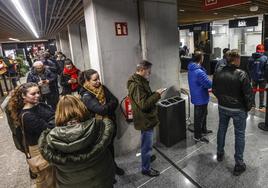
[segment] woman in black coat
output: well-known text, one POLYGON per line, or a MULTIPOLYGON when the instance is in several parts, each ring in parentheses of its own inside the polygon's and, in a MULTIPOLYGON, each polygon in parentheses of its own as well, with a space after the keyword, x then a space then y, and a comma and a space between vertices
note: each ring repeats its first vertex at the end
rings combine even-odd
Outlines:
MULTIPOLYGON (((114 131, 113 139, 108 147, 112 154, 112 155, 114 159, 114 144, 113 146, 114 139, 116 135, 116 120, 115 111, 118 106, 118 101, 116 97, 108 90, 108 88, 101 84, 98 72, 92 69, 90 69, 80 73, 79 78, 79 83, 81 86, 80 93, 83 102, 91 113, 91 116, 96 118, 99 119, 104 119, 102 118, 107 117, 112 120, 113 120, 115 126, 114 131)), ((115 161, 114 162, 116 169, 116 174, 119 175, 124 175, 124 170, 118 167, 115 161)))
POLYGON ((64 68, 62 73, 61 74, 60 79, 60 83, 62 87, 62 91, 61 95, 73 94, 71 93, 79 90, 78 77, 78 73, 79 75, 80 70, 76 68, 70 59, 66 59, 64 63, 64 68))
MULTIPOLYGON (((11 97, 7 105, 7 109, 10 113, 10 120, 15 124, 20 126, 21 131, 25 137, 26 145, 24 145, 28 151, 31 157, 36 157, 34 156, 40 155, 38 144, 38 140, 41 134, 44 130, 54 128, 55 124, 54 117, 54 112, 48 105, 39 102, 41 97, 39 88, 37 84, 31 82, 29 83, 25 83, 17 87, 11 97)), ((54 180, 52 167, 47 167, 41 171, 37 172, 36 185, 37 188, 54 188, 54 180)))

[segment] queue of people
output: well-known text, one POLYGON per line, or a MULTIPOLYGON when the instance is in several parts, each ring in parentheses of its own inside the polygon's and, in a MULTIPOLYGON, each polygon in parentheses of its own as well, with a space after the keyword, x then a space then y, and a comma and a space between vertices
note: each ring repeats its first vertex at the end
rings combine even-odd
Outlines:
MULTIPOLYGON (((36 187, 40 188, 47 187, 58 187, 62 188, 75 187, 96 187, 111 188, 116 182, 116 175, 124 175, 125 171, 116 164, 114 153, 114 140, 116 136, 117 129, 115 112, 118 106, 118 100, 107 87, 100 82, 99 72, 92 69, 82 71, 78 70, 69 58, 63 58, 63 54, 59 54, 59 57, 53 59, 47 52, 43 57, 33 63, 32 69, 28 75, 27 82, 16 87, 7 105, 8 119, 10 127, 14 129, 14 137, 20 130, 21 134, 18 140, 25 149, 23 151, 26 155, 32 177, 36 176, 36 187), (37 158, 47 165, 34 171, 28 159, 37 158), (58 77, 63 90, 60 94, 58 86, 58 77), (76 91, 80 97, 73 95, 76 91)), ((217 134, 217 160, 220 162, 224 160, 225 137, 230 119, 234 119, 235 139, 235 160, 234 175, 239 175, 246 170, 246 165, 243 159, 245 144, 245 134, 247 113, 254 105, 254 101, 250 79, 244 70, 239 69, 240 61, 240 54, 235 50, 226 50, 224 60, 219 64, 211 81, 202 66, 204 57, 202 51, 195 51, 193 62, 188 65, 188 77, 191 97, 191 101, 194 105, 194 141, 209 143, 206 135, 211 134, 212 130, 207 129, 206 120, 208 115, 207 111, 209 100, 209 91, 211 90, 218 100, 219 120, 219 126, 217 134)), ((137 66, 136 71, 127 82, 128 95, 131 101, 135 129, 141 132, 141 174, 151 177, 159 176, 161 172, 152 168, 151 164, 157 157, 152 154, 153 144, 153 128, 159 125, 156 103, 160 100, 165 88, 152 91, 149 84, 149 80, 152 69, 152 63, 143 59, 137 66)))

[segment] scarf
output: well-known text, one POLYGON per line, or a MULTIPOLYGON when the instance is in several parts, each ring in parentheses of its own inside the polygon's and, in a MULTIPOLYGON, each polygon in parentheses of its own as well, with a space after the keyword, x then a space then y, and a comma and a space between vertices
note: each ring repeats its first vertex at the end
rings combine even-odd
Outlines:
MULTIPOLYGON (((86 90, 95 95, 95 96, 101 105, 103 105, 107 102, 106 101, 104 90, 102 85, 98 88, 96 88, 92 86, 86 82, 85 82, 83 86, 86 90)), ((108 117, 106 116, 102 116, 98 114, 95 115, 96 119, 103 119, 103 117, 108 117)))
MULTIPOLYGON (((68 69, 64 68, 63 73, 67 75, 70 75, 71 79, 73 79, 77 80, 78 78, 78 71, 79 71, 74 65, 72 69, 68 69)), ((71 89, 72 91, 76 91, 78 87, 79 86, 77 82, 76 83, 72 83, 71 85, 71 89)))

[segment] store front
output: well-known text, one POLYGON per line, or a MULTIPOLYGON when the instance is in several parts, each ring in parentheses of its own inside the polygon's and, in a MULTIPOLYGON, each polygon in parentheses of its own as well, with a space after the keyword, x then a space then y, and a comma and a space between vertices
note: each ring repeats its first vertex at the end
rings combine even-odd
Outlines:
POLYGON ((238 49, 241 56, 251 56, 251 54, 255 52, 256 46, 262 42, 262 29, 263 15, 259 16, 240 19, 230 20, 214 21, 212 24, 212 31, 213 49, 212 51, 214 58, 222 58, 222 50, 225 48, 238 49))

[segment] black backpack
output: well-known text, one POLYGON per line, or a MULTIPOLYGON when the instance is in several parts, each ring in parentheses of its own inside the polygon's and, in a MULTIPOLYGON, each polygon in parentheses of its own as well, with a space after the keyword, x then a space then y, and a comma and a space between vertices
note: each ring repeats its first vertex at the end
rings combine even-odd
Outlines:
POLYGON ((6 117, 7 115, 8 124, 12 133, 13 142, 14 142, 16 148, 20 151, 24 153, 23 137, 21 127, 21 125, 19 125, 16 123, 12 121, 11 114, 7 107, 5 109, 6 117))

